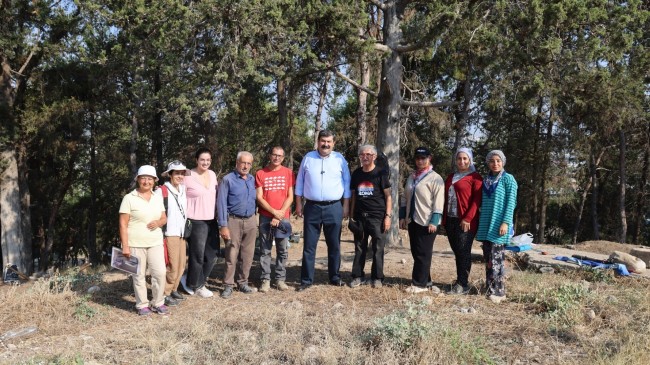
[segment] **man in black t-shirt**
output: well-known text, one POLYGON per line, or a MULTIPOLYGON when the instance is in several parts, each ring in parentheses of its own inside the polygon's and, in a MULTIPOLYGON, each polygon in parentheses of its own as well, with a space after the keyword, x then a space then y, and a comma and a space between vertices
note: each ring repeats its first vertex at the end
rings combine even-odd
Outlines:
POLYGON ((350 188, 352 194, 350 209, 352 216, 350 225, 358 224, 362 228, 358 232, 354 232, 355 250, 350 287, 358 287, 364 283, 364 270, 369 237, 371 237, 373 260, 371 270, 372 287, 378 288, 382 286, 384 276, 383 272, 384 250, 386 239, 385 232, 389 230, 391 223, 391 197, 389 176, 374 164, 377 157, 377 149, 371 145, 364 145, 359 148, 359 155, 361 166, 352 173, 350 188))

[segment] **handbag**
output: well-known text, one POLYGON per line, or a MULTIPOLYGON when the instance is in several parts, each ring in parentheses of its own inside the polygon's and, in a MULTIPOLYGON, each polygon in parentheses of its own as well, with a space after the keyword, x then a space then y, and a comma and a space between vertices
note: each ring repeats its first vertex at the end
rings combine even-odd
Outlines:
POLYGON ((192 228, 192 222, 190 219, 186 219, 185 224, 185 226, 183 234, 183 238, 187 239, 188 238, 191 236, 192 228))

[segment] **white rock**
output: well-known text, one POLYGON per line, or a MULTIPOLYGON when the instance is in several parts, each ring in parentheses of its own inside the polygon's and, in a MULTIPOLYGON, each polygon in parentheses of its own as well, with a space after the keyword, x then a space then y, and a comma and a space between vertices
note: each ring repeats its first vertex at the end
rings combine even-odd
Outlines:
POLYGON ((100 291, 101 289, 100 287, 95 285, 96 286, 90 286, 92 287, 88 288, 87 293, 90 294, 96 293, 100 291))
POLYGON ((407 262, 407 260, 403 258, 400 260, 401 264, 406 264, 407 262))
POLYGON ((335 304, 334 304, 332 308, 335 309, 339 309, 344 307, 344 305, 342 303, 338 302, 335 304))

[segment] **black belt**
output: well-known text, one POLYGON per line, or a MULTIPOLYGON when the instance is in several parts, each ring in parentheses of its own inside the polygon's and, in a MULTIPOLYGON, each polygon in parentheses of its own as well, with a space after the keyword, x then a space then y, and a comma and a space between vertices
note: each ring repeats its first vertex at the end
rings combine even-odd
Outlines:
POLYGON ((242 216, 234 214, 229 214, 229 217, 232 218, 243 219, 241 220, 246 219, 248 219, 252 217, 252 215, 250 216, 242 216))
POLYGON ((312 204, 317 205, 323 206, 338 203, 340 202, 340 200, 322 201, 316 201, 307 199, 307 202, 312 204))

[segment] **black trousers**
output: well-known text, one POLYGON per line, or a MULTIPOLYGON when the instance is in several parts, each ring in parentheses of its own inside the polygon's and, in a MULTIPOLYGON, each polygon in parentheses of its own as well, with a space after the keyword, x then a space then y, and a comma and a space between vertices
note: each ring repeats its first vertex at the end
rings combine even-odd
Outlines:
POLYGON ((460 226, 461 219, 456 217, 447 217, 445 227, 451 248, 455 256, 456 263, 457 283, 463 286, 468 286, 468 280, 471 269, 471 250, 475 233, 471 231, 463 232, 460 226))
POLYGON ((428 226, 422 226, 412 221, 408 226, 408 231, 412 256, 414 260, 412 275, 412 285, 420 287, 426 287, 430 279, 430 272, 432 257, 433 246, 437 232, 433 233, 428 233, 428 226))
POLYGON ((371 269, 371 279, 375 280, 384 278, 383 268, 384 264, 384 254, 386 239, 383 227, 383 218, 376 218, 359 216, 358 220, 363 225, 363 235, 354 235, 355 249, 355 254, 353 262, 352 273, 352 278, 363 278, 365 274, 364 271, 369 238, 372 237, 371 242, 373 259, 371 269))

